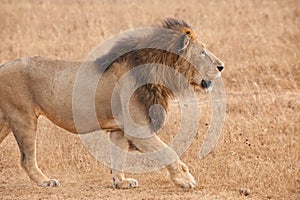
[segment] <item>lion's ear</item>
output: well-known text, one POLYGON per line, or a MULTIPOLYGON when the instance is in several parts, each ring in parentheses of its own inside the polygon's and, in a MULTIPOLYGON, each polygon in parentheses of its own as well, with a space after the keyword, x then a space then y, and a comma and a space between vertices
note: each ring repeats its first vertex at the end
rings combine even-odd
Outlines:
POLYGON ((187 49, 190 43, 191 36, 190 38, 189 33, 187 33, 183 35, 180 37, 180 39, 178 53, 181 54, 187 49))

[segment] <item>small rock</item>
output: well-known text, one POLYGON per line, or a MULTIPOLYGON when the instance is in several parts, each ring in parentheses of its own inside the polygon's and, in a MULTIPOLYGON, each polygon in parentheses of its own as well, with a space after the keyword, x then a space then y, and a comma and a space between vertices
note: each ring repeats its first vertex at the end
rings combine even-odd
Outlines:
POLYGON ((239 190, 240 194, 244 194, 242 195, 247 196, 250 194, 250 189, 248 188, 242 188, 239 190))

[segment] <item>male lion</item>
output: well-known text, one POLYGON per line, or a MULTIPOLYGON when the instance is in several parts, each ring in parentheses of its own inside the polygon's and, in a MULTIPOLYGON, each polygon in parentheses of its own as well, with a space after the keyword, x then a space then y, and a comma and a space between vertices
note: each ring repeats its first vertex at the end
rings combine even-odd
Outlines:
MULTIPOLYGON (((110 50, 95 61, 91 61, 87 64, 98 73, 103 73, 95 94, 95 105, 98 122, 101 126, 101 129, 110 133, 110 141, 116 146, 127 151, 130 146, 134 146, 143 153, 159 151, 163 148, 164 157, 172 156, 177 159, 166 167, 174 184, 184 188, 191 188, 195 187, 195 181, 188 168, 177 156, 175 152, 159 139, 156 134, 164 123, 167 112, 169 99, 173 97, 175 92, 180 93, 187 87, 186 83, 204 88, 209 88, 214 80, 220 77, 220 73, 224 66, 222 62, 205 48, 191 28, 186 22, 173 19, 166 19, 158 29, 136 36, 129 36, 117 42, 110 50), (151 69, 138 74, 132 74, 132 80, 137 83, 144 82, 134 93, 130 100, 130 112, 136 122, 148 124, 150 136, 143 138, 127 133, 125 127, 124 120, 117 121, 111 110, 111 100, 114 88, 120 78, 127 72, 143 64, 150 64, 151 69), (164 65, 170 67, 183 76, 186 82, 177 80, 160 65, 164 65), (153 81, 160 76, 165 77, 164 81, 173 86, 171 90, 162 83, 153 81), (133 51, 123 51, 131 48, 133 51), (159 29, 170 30, 164 32, 159 29), (108 63, 111 58, 116 59, 108 63), (149 48, 138 48, 145 46, 149 48)), ((73 133, 80 133, 93 131, 100 125, 88 124, 82 132, 76 129, 72 107, 73 88, 78 70, 82 62, 55 60, 38 57, 31 57, 8 62, 0 67, 0 143, 12 131, 17 141, 21 154, 21 165, 28 175, 38 186, 47 187, 59 186, 59 182, 55 179, 50 179, 38 168, 36 158, 36 140, 37 120, 40 115, 44 115, 57 125, 62 128, 73 133)), ((113 185, 117 188, 124 188, 137 187, 138 183, 135 179, 125 178, 122 169, 126 156, 121 157, 116 148, 111 148, 113 185)), ((124 118, 123 108, 127 106, 122 104, 122 95, 120 94, 116 104, 120 109, 117 115, 124 118)))

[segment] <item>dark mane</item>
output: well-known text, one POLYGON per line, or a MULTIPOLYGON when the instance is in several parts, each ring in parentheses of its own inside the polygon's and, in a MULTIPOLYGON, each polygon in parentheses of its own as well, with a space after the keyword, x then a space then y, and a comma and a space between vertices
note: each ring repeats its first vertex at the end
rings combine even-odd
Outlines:
POLYGON ((183 20, 179 20, 172 18, 169 18, 165 19, 162 23, 162 27, 165 28, 175 30, 181 31, 179 30, 183 28, 183 27, 191 29, 191 26, 188 24, 183 20))
POLYGON ((155 109, 149 110, 152 105, 159 104, 167 111, 169 99, 174 97, 174 92, 182 93, 187 87, 187 81, 183 81, 180 79, 174 79, 174 74, 165 69, 162 65, 171 67, 175 71, 184 75, 193 67, 190 63, 185 60, 183 54, 179 53, 179 51, 184 45, 184 40, 188 34, 192 39, 194 34, 189 25, 185 21, 169 18, 164 20, 160 26, 135 32, 127 36, 120 40, 112 47, 108 53, 100 57, 95 61, 97 66, 101 72, 106 71, 113 66, 114 63, 119 63, 126 62, 127 71, 139 65, 147 64, 151 65, 151 70, 134 75, 134 79, 138 85, 138 83, 148 83, 136 89, 135 93, 138 97, 149 113, 152 128, 155 132, 162 127, 165 120, 165 115, 164 111, 155 109), (166 85, 172 85, 172 89, 166 87, 166 85))

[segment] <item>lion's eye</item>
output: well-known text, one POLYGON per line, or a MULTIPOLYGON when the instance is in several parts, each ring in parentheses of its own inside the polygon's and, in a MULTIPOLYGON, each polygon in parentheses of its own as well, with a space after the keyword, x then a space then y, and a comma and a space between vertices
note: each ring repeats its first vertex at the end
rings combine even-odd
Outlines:
POLYGON ((206 51, 203 49, 201 52, 201 56, 204 56, 202 57, 206 56, 206 51))

